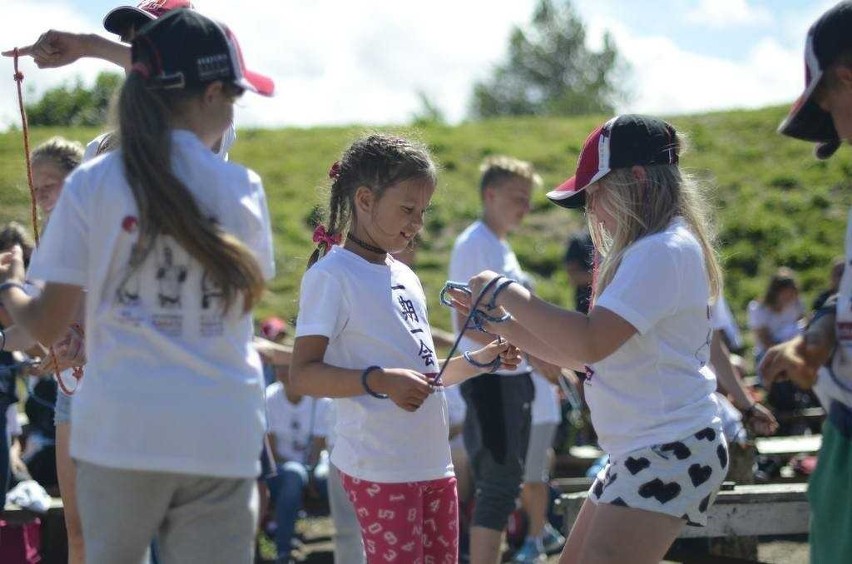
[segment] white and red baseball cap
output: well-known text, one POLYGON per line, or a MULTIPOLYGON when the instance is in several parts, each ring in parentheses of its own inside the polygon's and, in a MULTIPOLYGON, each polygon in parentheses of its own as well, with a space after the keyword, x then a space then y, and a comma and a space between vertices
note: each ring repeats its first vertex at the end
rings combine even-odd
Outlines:
POLYGON ((274 92, 274 82, 270 78, 247 69, 237 39, 227 26, 212 20, 193 10, 177 9, 170 12, 140 30, 131 44, 131 58, 134 70, 143 73, 151 88, 174 89, 205 85, 218 80, 224 81, 265 96, 271 96, 274 92))
POLYGON ((793 105, 789 114, 781 124, 778 131, 787 136, 818 143, 817 154, 820 158, 826 158, 835 152, 841 143, 830 114, 822 109, 814 99, 814 95, 821 81, 825 71, 845 51, 852 49, 852 1, 847 0, 839 3, 822 15, 810 28, 807 35, 805 47, 805 89, 793 105))
POLYGON ((131 25, 140 28, 145 24, 162 16, 175 9, 193 9, 193 3, 188 0, 143 0, 136 6, 120 6, 107 13, 103 22, 104 28, 109 32, 118 35, 123 35, 127 32, 131 25))
POLYGON ((668 165, 677 164, 679 159, 679 147, 674 127, 662 120, 650 116, 626 114, 611 119, 593 131, 586 140, 579 156, 575 174, 553 190, 547 193, 547 197, 556 204, 566 208, 579 208, 585 205, 585 189, 615 169, 629 167, 636 165, 668 165))

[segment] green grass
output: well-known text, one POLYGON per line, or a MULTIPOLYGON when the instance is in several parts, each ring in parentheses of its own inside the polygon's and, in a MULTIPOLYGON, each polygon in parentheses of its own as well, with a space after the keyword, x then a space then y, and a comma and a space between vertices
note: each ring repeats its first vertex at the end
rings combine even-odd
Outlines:
MULTIPOLYGON (((842 252, 846 214, 852 200, 852 154, 846 147, 827 163, 813 159, 810 144, 784 138, 774 131, 787 109, 778 107, 752 111, 738 111, 674 117, 670 121, 690 138, 690 148, 681 165, 711 181, 720 230, 720 251, 726 270, 726 294, 741 323, 747 302, 763 292, 769 276, 779 265, 788 265, 797 271, 807 300, 816 295, 827 280, 832 258, 842 252)), ((604 115, 566 119, 503 119, 455 126, 425 126, 417 130, 390 128, 397 133, 414 134, 427 143, 442 167, 441 179, 422 238, 417 269, 430 299, 432 324, 449 329, 449 314, 436 300, 445 279, 449 254, 455 236, 479 214, 478 167, 484 156, 501 153, 533 161, 548 187, 572 174, 577 155, 588 132, 604 120, 604 115)), ((275 238, 278 274, 260 308, 259 315, 274 313, 293 319, 297 313, 299 281, 312 248, 309 219, 315 206, 325 204, 326 171, 343 150, 365 127, 297 129, 241 130, 231 160, 248 165, 262 176, 268 196, 275 238)), ((537 280, 537 291, 545 298, 568 306, 574 294, 562 269, 561 258, 567 236, 582 225, 583 215, 549 205, 542 190, 535 195, 532 214, 511 241, 522 264, 537 280)), ((29 224, 29 198, 26 189, 22 144, 19 131, 0 135, 0 222, 14 219, 29 224)), ((99 132, 93 129, 37 129, 32 132, 32 145, 56 133, 85 142, 99 132)))

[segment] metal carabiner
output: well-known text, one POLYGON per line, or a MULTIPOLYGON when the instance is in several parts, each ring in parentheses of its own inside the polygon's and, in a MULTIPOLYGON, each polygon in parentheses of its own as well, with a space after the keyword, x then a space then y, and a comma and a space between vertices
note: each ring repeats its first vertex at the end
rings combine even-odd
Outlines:
POLYGON ((464 283, 451 281, 447 281, 440 293, 439 298, 442 305, 452 308, 454 306, 447 296, 448 290, 458 290, 463 292, 469 296, 473 295, 472 294, 468 285, 464 283))

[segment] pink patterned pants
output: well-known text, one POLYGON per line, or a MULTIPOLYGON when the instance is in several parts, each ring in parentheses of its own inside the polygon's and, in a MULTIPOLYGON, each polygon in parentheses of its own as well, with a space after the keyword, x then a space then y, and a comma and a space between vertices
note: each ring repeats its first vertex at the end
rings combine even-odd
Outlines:
POLYGON ((428 481, 401 483, 380 483, 361 480, 340 472, 343 485, 356 511, 364 543, 368 564, 456 564, 458 560, 458 545, 459 537, 456 481, 454 477, 428 481))

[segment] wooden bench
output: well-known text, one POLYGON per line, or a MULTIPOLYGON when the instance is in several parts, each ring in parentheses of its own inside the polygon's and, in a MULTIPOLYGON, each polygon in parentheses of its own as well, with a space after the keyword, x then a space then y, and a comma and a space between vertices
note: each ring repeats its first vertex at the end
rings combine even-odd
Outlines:
POLYGON ((594 481, 594 478, 584 477, 568 477, 566 478, 558 478, 552 479, 550 483, 553 488, 563 494, 574 493, 588 491, 594 481))
POLYGON ((771 456, 790 456, 798 454, 816 454, 821 446, 822 436, 816 435, 765 437, 755 439, 755 446, 757 454, 771 456))
MULTIPOLYGON (((802 534, 808 532, 809 506, 806 495, 807 491, 807 484, 767 484, 763 485, 740 485, 720 492, 714 504, 708 511, 708 523, 706 527, 685 526, 678 538, 697 538, 743 536, 766 536, 802 534)), ((558 509, 565 517, 565 533, 568 534, 587 495, 586 491, 562 495, 557 502, 558 509)))

